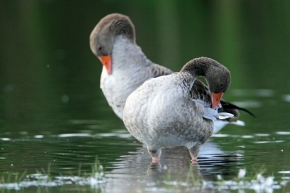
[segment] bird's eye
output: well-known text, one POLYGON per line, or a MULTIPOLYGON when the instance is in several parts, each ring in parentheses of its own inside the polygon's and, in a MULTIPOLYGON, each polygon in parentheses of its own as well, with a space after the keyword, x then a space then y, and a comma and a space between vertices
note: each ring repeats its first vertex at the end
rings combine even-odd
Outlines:
POLYGON ((102 47, 99 47, 98 50, 102 50, 102 47))
POLYGON ((220 84, 221 87, 223 87, 223 84, 220 84))

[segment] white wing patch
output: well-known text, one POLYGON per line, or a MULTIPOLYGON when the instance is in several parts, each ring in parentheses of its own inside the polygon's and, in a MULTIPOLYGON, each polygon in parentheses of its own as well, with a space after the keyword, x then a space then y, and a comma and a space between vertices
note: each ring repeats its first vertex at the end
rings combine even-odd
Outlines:
POLYGON ((234 115, 230 113, 224 112, 220 112, 222 113, 218 113, 218 118, 221 119, 225 119, 229 118, 234 117, 234 115))
POLYGON ((217 121, 219 119, 221 120, 229 118, 234 117, 234 115, 230 113, 224 112, 218 113, 218 108, 214 109, 211 108, 206 105, 205 102, 199 99, 195 99, 197 100, 194 100, 197 104, 201 106, 205 111, 205 114, 203 116, 204 118, 209 119, 213 121, 217 121))

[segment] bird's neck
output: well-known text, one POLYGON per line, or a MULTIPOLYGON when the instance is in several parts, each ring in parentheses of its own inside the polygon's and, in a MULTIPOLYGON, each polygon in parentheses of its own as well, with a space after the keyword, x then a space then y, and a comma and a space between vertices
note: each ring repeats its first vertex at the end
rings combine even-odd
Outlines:
POLYGON ((152 62, 148 59, 147 58, 138 45, 124 36, 117 36, 115 40, 112 52, 112 60, 113 58, 112 65, 113 71, 124 70, 128 71, 128 69, 136 70, 140 70, 140 68, 142 68, 151 64, 152 62))
POLYGON ((193 85, 195 80, 196 80, 197 76, 192 76, 192 74, 188 72, 179 72, 181 73, 177 73, 178 79, 179 79, 181 83, 180 84, 185 90, 190 91, 193 85))
POLYGON ((202 76, 206 78, 207 77, 207 73, 209 69, 209 65, 206 63, 202 62, 198 60, 199 61, 195 61, 194 63, 190 65, 186 65, 182 68, 181 72, 186 73, 188 73, 195 78, 199 77, 197 76, 202 76))

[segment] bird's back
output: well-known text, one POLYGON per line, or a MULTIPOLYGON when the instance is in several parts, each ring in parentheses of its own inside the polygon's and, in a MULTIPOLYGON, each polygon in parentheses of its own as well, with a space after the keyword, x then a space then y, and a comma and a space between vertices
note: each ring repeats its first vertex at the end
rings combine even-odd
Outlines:
POLYGON ((159 145, 168 146, 185 145, 183 144, 189 141, 199 141, 204 142, 212 132, 212 121, 208 121, 203 118, 204 111, 201 106, 194 102, 190 97, 189 91, 186 91, 184 87, 184 81, 183 83, 176 73, 166 76, 148 80, 128 97, 124 111, 124 122, 129 131, 138 139, 144 143, 156 143, 155 138, 159 139, 159 145))

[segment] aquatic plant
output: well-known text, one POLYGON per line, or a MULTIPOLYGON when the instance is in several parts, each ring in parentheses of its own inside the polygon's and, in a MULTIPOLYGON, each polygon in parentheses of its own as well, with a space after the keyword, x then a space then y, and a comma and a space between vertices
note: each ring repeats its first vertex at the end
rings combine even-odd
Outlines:
MULTIPOLYGON (((277 181, 274 181, 274 176, 270 176, 266 177, 262 175, 265 171, 264 167, 263 169, 260 170, 260 171, 253 175, 253 174, 247 176, 246 173, 246 169, 239 169, 238 175, 231 180, 223 180, 222 176, 220 175, 217 176, 218 181, 216 182, 217 186, 217 189, 251 189, 257 191, 267 190, 265 191, 276 189, 280 189, 281 187, 277 181)), ((284 183, 285 186, 288 183, 284 183)))
POLYGON ((204 180, 202 176, 203 175, 197 174, 194 173, 194 168, 192 168, 197 166, 195 164, 194 166, 191 162, 189 165, 189 172, 187 176, 187 180, 186 180, 188 183, 188 180, 192 180, 190 181, 195 185, 200 185, 204 184, 205 181, 204 180))
POLYGON ((42 168, 41 170, 37 170, 35 174, 31 174, 27 175, 26 169, 23 173, 11 173, 5 174, 0 177, 0 189, 9 189, 20 190, 20 189, 34 186, 35 187, 52 187, 61 186, 67 184, 74 184, 83 186, 85 185, 89 185, 97 190, 100 188, 96 185, 106 183, 104 176, 105 175, 104 168, 96 156, 95 162, 91 164, 91 171, 89 174, 81 170, 81 165, 79 166, 78 175, 79 176, 75 176, 71 174, 67 174, 59 176, 51 176, 51 164, 49 163, 46 170, 42 168))
POLYGON ((189 165, 189 170, 186 176, 186 180, 185 181, 181 180, 183 179, 183 176, 181 175, 177 176, 175 175, 177 174, 172 174, 170 168, 163 176, 163 183, 167 185, 173 185, 188 186, 189 184, 193 184, 193 185, 198 187, 199 186, 204 185, 205 181, 202 176, 199 172, 199 170, 194 168, 195 167, 197 167, 197 165, 195 165, 190 162, 189 165), (172 176, 174 175, 174 179, 172 176))
POLYGON ((165 174, 163 178, 163 182, 166 186, 167 190, 171 185, 171 187, 175 186, 180 187, 180 186, 202 190, 203 189, 232 190, 253 190, 257 192, 261 192, 265 191, 267 192, 271 192, 276 189, 281 189, 286 186, 289 180, 275 181, 274 175, 266 176, 262 175, 266 170, 264 166, 259 169, 253 173, 253 172, 247 173, 246 167, 239 169, 236 175, 230 179, 225 180, 221 174, 217 175, 215 180, 205 180, 199 172, 201 171, 198 169, 195 170, 194 165, 190 165, 186 180, 178 180, 178 177, 172 177, 173 174, 169 170, 165 174))
POLYGON ((102 183, 106 182, 105 178, 104 180, 104 175, 105 175, 103 166, 101 165, 99 159, 98 161, 98 157, 96 157, 95 161, 91 166, 92 170, 91 175, 89 179, 90 183, 91 186, 102 183))
POLYGON ((0 184, 8 184, 12 182, 14 183, 18 183, 22 181, 25 177, 27 171, 25 170, 24 172, 20 173, 8 173, 6 177, 4 176, 6 175, 2 175, 0 180, 0 184), (12 179, 13 177, 14 175, 14 179, 12 179))

